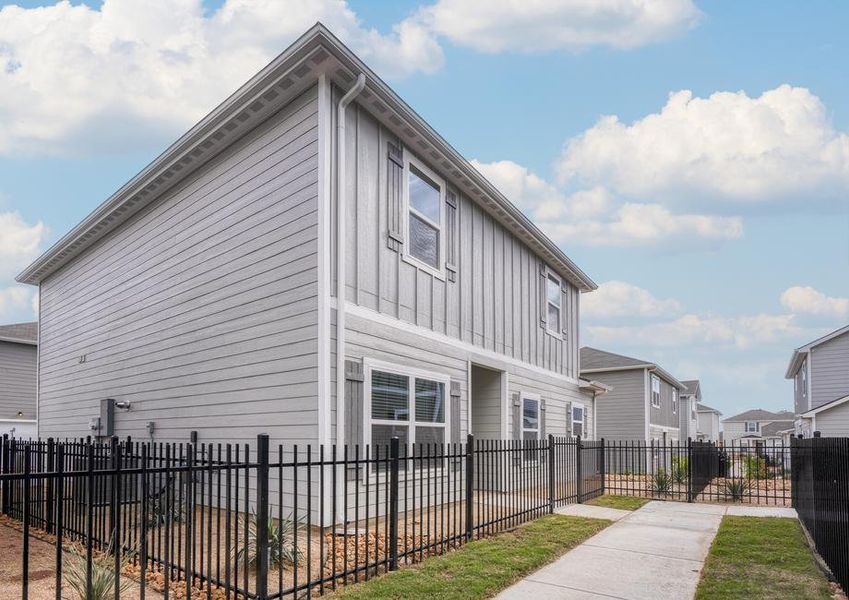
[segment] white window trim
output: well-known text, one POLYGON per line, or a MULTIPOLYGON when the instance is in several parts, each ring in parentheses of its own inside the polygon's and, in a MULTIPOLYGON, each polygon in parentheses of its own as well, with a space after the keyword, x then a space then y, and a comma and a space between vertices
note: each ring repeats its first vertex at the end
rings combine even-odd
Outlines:
POLYGON ((678 390, 674 387, 672 390, 672 413, 677 415, 678 411, 678 405, 680 401, 680 398, 678 394, 678 390))
POLYGON ((446 183, 443 179, 405 148, 403 152, 403 162, 404 166, 402 179, 404 212, 403 227, 405 242, 402 247, 402 260, 423 270, 442 280, 445 280, 445 254, 446 244, 445 219, 446 183), (439 206, 440 216, 438 224, 412 208, 409 198, 409 176, 411 164, 438 185, 440 189, 440 199, 439 206), (438 252, 439 260, 438 269, 413 256, 409 251, 411 241, 409 227, 410 211, 418 217, 435 227, 438 226, 439 232, 438 236, 439 244, 438 252))
POLYGON ((520 413, 521 425, 520 429, 522 438, 523 441, 525 432, 536 432, 536 438, 537 440, 541 439, 541 430, 542 408, 541 395, 527 392, 522 392, 520 395, 520 413), (526 399, 534 401, 537 403, 537 429, 527 428, 524 425, 524 403, 526 399))
POLYGON ((562 278, 546 265, 545 270, 546 285, 545 283, 545 301, 546 315, 545 330, 548 334, 562 340, 563 320, 563 305, 562 278), (548 291, 547 287, 550 279, 554 280, 558 283, 559 295, 559 304, 558 308, 559 320, 557 324, 556 329, 552 329, 548 317, 548 307, 551 303, 548 299, 548 291))
POLYGON ((758 433, 760 429, 758 421, 748 421, 744 422, 744 433, 758 433), (752 430, 749 429, 749 424, 752 423, 755 425, 755 428, 752 430))
MULTIPOLYGON (((372 399, 371 394, 372 371, 386 372, 399 375, 436 381, 444 384, 445 404, 444 410, 445 414, 444 423, 427 423, 428 427, 442 427, 445 431, 444 439, 446 444, 450 443, 451 422, 450 418, 451 414, 450 377, 443 374, 366 358, 363 361, 363 416, 364 420, 363 445, 371 447, 372 435, 372 425, 397 425, 404 422, 409 429, 407 453, 409 455, 413 448, 415 433, 415 403, 414 385, 412 381, 409 390, 409 409, 411 419, 406 421, 396 421, 371 418, 372 399)), ((373 473, 373 469, 363 469, 364 473, 369 471, 373 473)))
POLYGON ((573 425, 572 430, 572 437, 575 438, 574 431, 574 409, 580 406, 582 414, 582 418, 579 422, 581 423, 582 429, 582 441, 587 439, 586 423, 586 419, 587 413, 585 404, 580 402, 573 402, 571 409, 572 413, 570 416, 571 421, 573 425))
POLYGON ((660 378, 656 375, 652 374, 650 380, 650 390, 649 390, 651 402, 652 407, 661 408, 662 404, 662 386, 660 378), (654 383, 657 380, 658 384, 657 402, 655 402, 654 383))

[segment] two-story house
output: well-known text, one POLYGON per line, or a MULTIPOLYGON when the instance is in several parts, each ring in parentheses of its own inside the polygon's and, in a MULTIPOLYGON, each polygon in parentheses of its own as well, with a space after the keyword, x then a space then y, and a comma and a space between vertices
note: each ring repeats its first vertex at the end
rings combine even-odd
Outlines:
POLYGON ((36 402, 37 340, 37 323, 32 322, 0 325, 0 435, 4 434, 26 438, 36 436, 37 407, 36 402))
POLYGON ((719 410, 711 407, 703 403, 699 402, 696 409, 697 413, 697 433, 695 438, 699 441, 710 441, 716 443, 721 440, 720 418, 722 414, 719 410))
POLYGON ((658 365, 650 361, 625 356, 589 347, 583 347, 580 351, 582 377, 603 383, 611 388, 607 393, 596 398, 596 437, 612 440, 641 440, 665 443, 684 441, 681 436, 680 395, 687 387, 658 365))
POLYGON ((465 441, 467 433, 494 439, 538 439, 548 434, 593 436, 594 396, 605 388, 580 380, 578 335, 580 295, 597 287, 587 275, 357 57, 322 26, 317 24, 62 238, 18 277, 40 289, 39 431, 41 436, 130 435, 137 439, 186 440, 196 430, 199 441, 251 441, 261 432, 282 443, 351 445, 385 443, 396 435, 406 444, 465 441))
POLYGON ((689 438, 694 440, 698 440, 698 414, 697 410, 698 404, 702 399, 701 384, 699 380, 686 380, 681 382, 685 387, 680 394, 679 414, 680 424, 680 433, 681 439, 685 440, 689 438))
POLYGON ((816 430, 826 437, 842 437, 849 436, 849 324, 794 350, 785 377, 794 381, 795 433, 810 437, 816 430))
POLYGON ((730 444, 753 445, 760 442, 775 440, 780 442, 784 437, 784 432, 793 428, 794 414, 790 411, 782 411, 774 412, 762 409, 752 409, 729 417, 722 420, 724 436, 724 441, 730 444))

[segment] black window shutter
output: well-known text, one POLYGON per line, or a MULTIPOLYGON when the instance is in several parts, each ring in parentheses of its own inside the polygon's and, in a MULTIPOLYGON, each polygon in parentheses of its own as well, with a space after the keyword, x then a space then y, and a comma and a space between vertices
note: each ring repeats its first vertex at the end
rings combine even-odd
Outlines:
POLYGON ((573 428, 572 423, 572 403, 567 401, 566 408, 567 415, 566 422, 566 430, 567 436, 571 436, 573 428))
MULTIPOLYGON (((512 396, 512 432, 513 440, 520 440, 520 445, 522 438, 522 411, 520 394, 515 392, 512 396)), ((521 459, 522 451, 514 455, 513 463, 516 465, 521 464, 521 459)))
POLYGON ((401 147, 391 143, 386 144, 388 148, 387 169, 387 213, 388 231, 387 244, 389 248, 399 252, 403 244, 403 218, 403 152, 401 147))
POLYGON ((545 400, 541 399, 539 403, 539 420, 540 438, 545 438, 546 434, 546 405, 545 400))
POLYGON ((450 434, 450 439, 445 441, 451 443, 457 443, 461 442, 461 429, 460 425, 461 413, 461 397, 460 382, 455 380, 450 381, 450 404, 449 408, 451 417, 450 434))
POLYGON ((457 218, 458 202, 456 193, 449 189, 446 193, 445 237, 446 257, 446 268, 448 280, 452 282, 456 281, 457 265, 457 218))
POLYGON ((547 292, 546 288, 547 280, 547 272, 545 264, 541 262, 539 266, 540 278, 539 277, 540 287, 540 323, 543 328, 546 328, 548 307, 547 306, 547 292))
MULTIPOLYGON (((364 458, 364 429, 365 425, 364 404, 364 385, 363 364, 359 361, 345 360, 345 399, 347 409, 345 415, 346 444, 348 448, 348 460, 353 461, 355 454, 355 446, 359 445, 360 458, 364 458)), ((348 479, 356 478, 356 466, 350 465, 348 471, 348 479)))
POLYGON ((571 295, 568 286, 564 283, 561 289, 561 314, 562 332, 564 335, 565 340, 568 333, 569 325, 571 320, 570 315, 573 308, 571 302, 571 295))

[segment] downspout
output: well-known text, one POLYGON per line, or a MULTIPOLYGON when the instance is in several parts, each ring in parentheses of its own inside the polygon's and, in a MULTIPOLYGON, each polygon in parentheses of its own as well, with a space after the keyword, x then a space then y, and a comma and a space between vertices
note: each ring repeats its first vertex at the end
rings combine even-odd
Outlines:
POLYGON ((364 89, 366 81, 365 75, 360 73, 353 87, 342 97, 337 106, 337 137, 336 141, 337 159, 337 217, 336 221, 337 231, 336 271, 337 275, 336 298, 337 319, 336 336, 336 442, 341 451, 346 441, 344 436, 345 426, 345 333, 346 327, 345 316, 346 294, 346 218, 347 210, 345 182, 346 174, 345 150, 346 146, 345 138, 346 108, 364 89))

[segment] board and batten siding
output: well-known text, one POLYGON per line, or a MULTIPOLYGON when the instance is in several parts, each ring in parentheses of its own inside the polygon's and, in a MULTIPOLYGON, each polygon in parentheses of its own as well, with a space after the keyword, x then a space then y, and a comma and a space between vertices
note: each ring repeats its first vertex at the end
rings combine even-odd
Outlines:
POLYGON ((849 331, 812 348, 810 352, 810 363, 811 409, 813 409, 843 397, 849 394, 849 331))
MULTIPOLYGON (((353 103, 348 107, 346 129, 347 155, 347 222, 346 277, 348 302, 472 345, 577 379, 578 373, 578 318, 579 290, 565 281, 562 297, 564 339, 548 334, 541 324, 540 258, 475 202, 457 191, 456 222, 454 232, 457 236, 456 277, 444 280, 403 260, 401 251, 392 250, 388 245, 389 213, 387 172, 388 143, 397 143, 395 136, 364 109, 353 103)), ((416 152, 416 148, 403 148, 443 177, 442 168, 416 152)), ((332 268, 332 278, 335 282, 335 263, 332 268)))
POLYGON ((0 341, 0 420, 15 419, 33 420, 36 418, 37 346, 31 345, 0 341))
MULTIPOLYGON (((660 375, 655 375, 660 378, 661 386, 661 397, 660 408, 656 407, 651 404, 651 394, 649 396, 650 416, 650 425, 678 429, 680 425, 680 394, 679 397, 679 406, 674 413, 672 400, 674 387, 660 375)), ((651 387, 649 387, 649 394, 651 393, 651 387)), ((651 380, 651 372, 648 379, 651 380)))
POLYGON ((794 376, 794 408, 797 415, 806 412, 810 410, 808 402, 808 387, 806 378, 808 366, 808 362, 806 358, 794 376))
POLYGON ((254 442, 258 433, 269 433, 275 439, 314 441, 317 437, 317 254, 318 110, 316 88, 308 90, 180 184, 41 283, 40 436, 86 436, 89 419, 99 414, 99 401, 105 398, 132 402, 130 411, 116 410, 115 434, 147 440, 146 422, 154 422, 156 441, 187 440, 191 430, 199 431, 199 442, 254 442))
POLYGON ((624 441, 645 440, 646 436, 645 423, 646 394, 645 385, 645 369, 635 369, 622 371, 596 372, 585 376, 612 387, 611 391, 596 397, 596 436, 608 440, 624 441))

